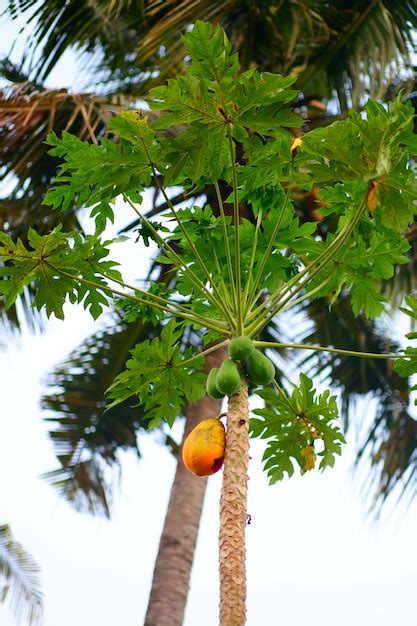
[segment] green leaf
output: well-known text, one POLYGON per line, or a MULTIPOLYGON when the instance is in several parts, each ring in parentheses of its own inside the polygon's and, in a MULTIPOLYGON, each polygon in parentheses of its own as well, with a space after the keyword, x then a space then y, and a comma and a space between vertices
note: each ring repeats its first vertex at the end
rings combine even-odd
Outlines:
POLYGON ((53 312, 57 318, 63 319, 63 307, 67 294, 72 291, 72 283, 64 278, 58 281, 56 274, 48 265, 62 256, 63 252, 68 250, 68 237, 73 236, 61 232, 60 227, 56 227, 50 234, 42 236, 30 229, 28 236, 28 240, 34 250, 27 249, 19 239, 15 244, 10 237, 4 233, 0 233, 0 261, 9 261, 0 268, 0 275, 4 278, 0 283, 0 293, 6 295, 4 305, 6 310, 15 302, 17 297, 21 295, 26 287, 36 281, 37 289, 34 300, 34 304, 39 310, 44 306, 49 317, 53 312))
POLYGON ((211 126, 224 125, 225 121, 218 109, 218 102, 213 95, 209 94, 207 84, 193 76, 188 75, 168 80, 167 85, 151 89, 149 93, 149 103, 151 108, 160 111, 168 111, 153 122, 152 126, 156 130, 161 130, 177 125, 188 124, 199 121, 211 126))
POLYGON ((290 108, 290 104, 294 101, 298 91, 286 89, 296 81, 294 77, 283 77, 277 74, 262 72, 252 69, 240 75, 236 83, 234 97, 236 101, 235 108, 237 114, 233 116, 234 122, 245 128, 249 128, 263 134, 282 134, 281 127, 289 127, 293 128, 302 126, 304 122, 300 116, 293 113, 290 108))
POLYGON ((324 128, 319 128, 312 131, 303 136, 302 144, 298 149, 294 160, 296 169, 296 178, 304 182, 309 179, 314 183, 331 181, 335 182, 363 178, 366 172, 366 167, 362 160, 362 147, 359 133, 349 120, 336 122, 324 128))
POLYGON ((408 295, 405 299, 406 304, 410 308, 400 307, 400 310, 412 319, 412 320, 417 321, 417 297, 413 295, 408 295))
MULTIPOLYGON (((408 346, 404 351, 405 356, 396 360, 394 364, 394 369, 398 374, 404 378, 407 378, 417 373, 417 348, 408 346)), ((411 318, 414 322, 417 321, 417 297, 413 295, 410 295, 405 298, 406 304, 410 308, 400 307, 401 311, 411 318)), ((413 332, 406 335, 408 339, 413 340, 417 338, 417 334, 413 332)), ((417 389, 415 385, 412 389, 413 390, 417 389)), ((415 402, 417 405, 417 400, 415 402)))
POLYGON ((237 53, 231 54, 231 45, 223 29, 218 26, 213 28, 210 23, 197 20, 194 25, 193 29, 183 37, 183 41, 186 52, 191 58, 191 63, 189 67, 190 74, 194 75, 201 79, 211 80, 220 83, 233 80, 239 70, 239 63, 237 53))
POLYGON ((149 428, 156 426, 165 419, 170 427, 179 415, 185 403, 194 403, 205 395, 205 375, 197 371, 203 366, 203 359, 197 359, 191 364, 182 364, 191 354, 190 349, 181 354, 180 340, 183 332, 182 327, 177 325, 173 319, 164 328, 159 337, 139 343, 131 352, 132 357, 126 363, 127 369, 118 376, 108 390, 108 396, 111 402, 108 409, 136 395, 138 403, 144 407, 145 417, 149 419, 149 428))
POLYGON ((403 104, 399 98, 386 109, 381 105, 372 101, 368 102, 363 113, 352 112, 349 120, 339 121, 327 127, 314 130, 305 135, 295 157, 295 180, 301 184, 306 185, 308 179, 314 184, 330 181, 336 182, 343 181, 374 182, 374 198, 378 207, 369 210, 375 211, 375 216, 386 227, 402 233, 412 220, 415 212, 414 200, 417 192, 417 180, 410 166, 410 158, 416 154, 416 146, 413 138, 413 124, 414 110, 409 102, 403 104))
POLYGON ((395 360, 394 369, 398 374, 404 378, 407 378, 417 373, 417 348, 407 347, 404 352, 405 352, 405 356, 395 360))
POLYGON ((165 181, 169 184, 184 184, 197 183, 201 186, 216 182, 220 179, 230 180, 231 172, 231 162, 229 146, 225 126, 212 128, 210 133, 207 133, 207 127, 200 123, 196 123, 189 128, 172 139, 167 138, 162 144, 164 149, 164 156, 169 166, 165 172, 165 181))
POLYGON ((264 467, 272 484, 284 478, 285 473, 290 477, 294 472, 294 461, 298 464, 302 473, 313 468, 316 454, 321 458, 319 468, 324 470, 328 466, 334 466, 335 456, 341 454, 341 445, 344 441, 344 437, 335 421, 338 417, 338 413, 335 396, 331 396, 328 390, 319 395, 313 387, 311 379, 301 373, 299 386, 295 388, 290 397, 283 389, 276 393, 270 387, 257 392, 265 401, 265 408, 253 411, 262 418, 251 419, 250 426, 251 436, 269 440, 263 457, 264 467), (322 450, 316 451, 318 442, 322 450))
POLYGON ((109 290, 106 278, 121 280, 121 274, 116 268, 118 264, 107 259, 109 252, 108 247, 113 241, 102 242, 97 236, 82 237, 79 233, 62 233, 60 225, 47 235, 40 235, 31 229, 28 234, 28 241, 32 249, 26 248, 19 239, 15 244, 5 233, 0 233, 0 261, 7 262, 0 269, 0 276, 4 277, 0 282, 0 293, 5 294, 5 307, 9 308, 28 285, 34 285, 36 289, 33 304, 39 311, 44 307, 48 317, 53 314, 60 319, 64 318, 63 307, 67 297, 73 302, 83 303, 84 307, 89 310, 95 320, 108 305, 108 296, 109 290), (72 238, 73 246, 68 244, 72 238))
MULTIPOLYGON (((115 301, 116 306, 122 310, 123 316, 127 323, 131 323, 140 320, 151 322, 155 326, 164 320, 166 316, 165 312, 155 308, 152 305, 152 299, 147 297, 147 295, 142 293, 136 295, 149 304, 137 302, 128 298, 121 298, 115 301)), ((151 283, 147 293, 162 297, 169 300, 176 290, 172 289, 168 289, 165 283, 151 283)))
POLYGON ((351 303, 354 314, 358 315, 362 310, 366 317, 371 318, 376 317, 382 313, 386 300, 384 296, 378 292, 374 284, 368 281, 357 279, 354 284, 351 291, 351 303))
POLYGON ((50 154, 63 159, 54 185, 47 192, 43 203, 55 209, 65 209, 73 203, 93 207, 92 215, 96 218, 97 232, 100 233, 108 220, 112 221, 113 213, 109 205, 121 192, 134 197, 136 201, 140 200, 143 189, 150 184, 152 172, 149 159, 158 160, 158 147, 146 117, 142 117, 136 112, 126 112, 109 120, 109 129, 119 137, 117 142, 104 137, 99 145, 89 144, 64 131, 61 140, 52 132, 45 143, 51 146, 50 154))
MULTIPOLYGON (((345 245, 326 268, 318 274, 315 280, 311 282, 310 288, 316 288, 326 276, 328 280, 326 285, 320 292, 319 296, 332 295, 332 303, 344 287, 350 290, 352 309, 355 315, 363 312, 367 318, 377 317, 384 309, 387 300, 381 293, 383 281, 391 279, 394 275, 396 265, 405 264, 409 262, 408 258, 405 254, 410 248, 408 241, 400 234, 392 230, 388 230, 380 224, 376 226, 372 217, 363 217, 361 229, 356 231, 354 236, 345 245)), ((321 250, 318 248, 317 253, 310 256, 314 259, 321 250)), ((329 244, 333 240, 329 236, 329 244)))

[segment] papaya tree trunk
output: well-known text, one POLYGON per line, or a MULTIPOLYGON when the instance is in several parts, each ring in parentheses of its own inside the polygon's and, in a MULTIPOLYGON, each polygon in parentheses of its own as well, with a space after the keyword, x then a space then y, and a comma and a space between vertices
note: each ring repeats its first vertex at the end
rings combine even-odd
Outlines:
POLYGON ((246 619, 246 605, 245 532, 247 520, 247 491, 249 452, 249 422, 248 389, 247 381, 242 376, 242 386, 240 391, 229 398, 227 422, 226 444, 220 505, 219 563, 220 579, 220 626, 244 626, 246 619))
MULTIPOLYGON (((206 487, 207 478, 195 476, 186 469, 179 454, 177 466, 155 565, 151 590, 144 626, 181 626, 183 622, 196 543, 206 487)), ((202 420, 219 415, 222 401, 206 396, 194 405, 187 406, 185 410, 186 421, 182 444, 190 431, 202 420)), ((219 366, 225 357, 225 351, 220 349, 206 356, 205 370, 207 374, 212 367, 219 366)))

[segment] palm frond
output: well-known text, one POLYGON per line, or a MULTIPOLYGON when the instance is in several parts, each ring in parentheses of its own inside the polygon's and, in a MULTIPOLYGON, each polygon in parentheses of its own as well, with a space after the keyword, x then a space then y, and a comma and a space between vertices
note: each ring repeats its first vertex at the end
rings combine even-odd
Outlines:
POLYGON ((153 64, 152 84, 163 82, 180 68, 184 57, 180 35, 195 19, 207 19, 224 27, 244 68, 256 66, 264 70, 285 74, 292 73, 298 77, 297 85, 303 92, 330 99, 336 93, 340 109, 345 110, 350 106, 358 106, 365 96, 382 98, 388 93, 411 88, 414 74, 410 52, 415 49, 413 30, 417 22, 417 4, 414 0, 400 3, 390 0, 334 2, 295 0, 291 3, 255 1, 237 2, 232 0, 219 3, 202 0, 192 2, 170 2, 146 3, 147 29, 140 33, 135 62, 138 66, 153 64))
MULTIPOLYGON (((152 84, 163 82, 182 67, 185 58, 180 35, 197 19, 209 20, 224 27, 244 67, 256 66, 263 70, 296 74, 301 90, 329 98, 336 92, 342 110, 359 102, 364 94, 382 98, 392 85, 397 91, 412 79, 411 51, 416 49, 413 34, 417 21, 417 0, 408 0, 400 3, 395 0, 350 0, 342 3, 319 0, 295 0, 291 2, 256 0, 225 0, 218 2, 211 0, 158 0, 125 0, 82 3, 74 0, 62 4, 53 0, 38 0, 29 21, 33 28, 32 45, 39 57, 32 67, 44 80, 67 48, 72 47, 87 54, 95 75, 101 83, 107 74, 110 84, 119 91, 140 94, 152 84)), ((9 1, 7 9, 12 17, 30 9, 34 3, 9 1)))
POLYGON ((369 467, 364 491, 367 496, 371 494, 375 517, 379 514, 385 501, 392 495, 396 494, 398 499, 412 501, 417 494, 417 422, 408 412, 407 394, 394 390, 394 393, 381 394, 378 403, 375 419, 366 439, 363 440, 359 453, 357 463, 369 467))
POLYGON ((31 83, 33 89, 41 90, 44 88, 41 84, 34 81, 30 81, 29 78, 28 73, 24 70, 23 63, 18 64, 11 61, 11 59, 7 57, 2 57, 4 58, 0 58, 0 77, 6 81, 12 83, 31 83))
MULTIPOLYGON (((346 349, 355 351, 380 352, 398 351, 400 347, 396 341, 380 328, 376 327, 374 321, 352 313, 347 297, 339 297, 330 309, 326 300, 321 299, 308 303, 304 309, 310 322, 310 327, 297 334, 296 340, 303 343, 313 343, 323 345, 342 346, 346 349)), ((310 353, 303 359, 302 363, 314 363, 316 377, 325 370, 325 375, 336 386, 348 389, 350 394, 364 394, 368 392, 377 392, 386 384, 391 382, 395 376, 392 370, 392 364, 388 361, 362 358, 359 362, 357 357, 342 357, 336 354, 325 353, 315 354, 310 353)))
POLYGON ((23 0, 9 0, 6 10, 13 19, 23 13, 27 13, 27 26, 31 36, 32 56, 29 60, 30 67, 39 80, 44 81, 67 49, 72 48, 93 56, 99 46, 111 67, 118 67, 135 44, 135 23, 140 22, 143 11, 142 0, 91 0, 87 3, 77 0, 63 3, 56 0, 37 0, 30 2, 23 0))
POLYGON ((105 412, 105 392, 114 378, 123 368, 130 350, 143 335, 152 335, 152 331, 147 324, 140 322, 128 326, 116 320, 106 328, 97 332, 71 353, 63 364, 50 374, 47 381, 48 389, 42 400, 42 406, 49 416, 46 421, 60 467, 44 476, 77 510, 108 517, 110 513, 113 490, 120 467, 118 455, 121 450, 133 450, 140 456, 137 440, 137 431, 147 429, 141 408, 133 405, 134 401, 126 401, 116 407, 105 412))
MULTIPOLYGON (((367 466, 365 490, 368 496, 373 498, 373 508, 377 511, 391 494, 399 493, 403 498, 416 496, 417 448, 417 423, 409 413, 408 381, 400 377, 393 371, 391 362, 386 360, 362 359, 327 353, 314 354, 310 352, 297 361, 298 367, 307 369, 309 374, 339 390, 345 427, 355 430, 359 438, 357 465, 367 466), (361 413, 358 400, 369 396, 376 400, 376 412, 374 420, 367 419, 366 410, 361 413)), ((384 327, 376 326, 374 322, 361 316, 354 317, 346 297, 339 297, 329 310, 327 301, 321 300, 306 304, 302 310, 310 322, 291 339, 296 341, 344 348, 357 351, 376 352, 398 351, 400 347, 394 338, 395 334, 389 319, 384 327)))
POLYGON ((417 20, 417 3, 412 1, 401 3, 390 0, 364 0, 360 2, 346 2, 341 10, 336 3, 329 3, 326 9, 320 13, 328 28, 328 40, 316 48, 300 71, 297 86, 308 93, 324 80, 337 94, 341 110, 359 106, 364 97, 384 98, 388 91, 411 88, 413 80, 413 68, 410 53, 415 47, 413 36, 413 29, 417 20))
POLYGON ((18 620, 22 619, 31 626, 39 624, 42 616, 43 606, 42 593, 40 589, 39 568, 33 559, 19 543, 15 541, 8 525, 0 525, 0 583, 3 587, 0 594, 0 601, 7 601, 13 613, 18 620))

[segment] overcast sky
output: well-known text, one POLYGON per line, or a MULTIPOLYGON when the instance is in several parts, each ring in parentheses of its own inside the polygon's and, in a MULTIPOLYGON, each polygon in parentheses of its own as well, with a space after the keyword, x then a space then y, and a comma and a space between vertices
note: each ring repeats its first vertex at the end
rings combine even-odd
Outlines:
MULTIPOLYGON (((39 476, 57 466, 39 405, 45 375, 94 329, 93 321, 82 310, 70 306, 64 323, 52 319, 44 335, 0 336, 4 345, 0 356, 0 523, 10 523, 15 537, 31 552, 41 566, 46 605, 44 626, 138 626, 143 623, 159 539, 175 467, 174 460, 150 434, 139 441, 144 458, 139 463, 132 453, 123 455, 123 475, 111 522, 75 513, 39 476)), ((332 626, 412 624, 415 619, 415 588, 417 569, 416 505, 392 512, 390 507, 376 525, 366 515, 367 507, 351 470, 355 448, 353 435, 335 469, 319 474, 315 472, 269 487, 260 466, 261 447, 256 442, 252 445, 248 510, 253 520, 247 531, 248 601, 248 626, 332 626)), ((218 589, 217 566, 218 502, 221 477, 221 472, 210 478, 193 573, 185 626, 212 626, 217 623, 218 589)), ((135 245, 123 256, 128 278, 144 273, 147 262, 142 249, 135 245)), ((78 75, 71 54, 49 80, 52 86, 71 85, 78 75)), ((15 29, 3 20, 0 24, 0 47, 7 52, 15 29)), ((0 605, 0 626, 17 626, 8 609, 0 605)), ((117 221, 128 220, 123 212, 117 221)))

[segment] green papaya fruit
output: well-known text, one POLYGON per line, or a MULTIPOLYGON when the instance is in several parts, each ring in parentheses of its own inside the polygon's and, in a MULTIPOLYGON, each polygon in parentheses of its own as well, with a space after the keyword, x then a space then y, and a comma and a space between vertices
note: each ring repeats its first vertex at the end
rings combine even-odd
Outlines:
POLYGON ((255 347, 253 341, 249 337, 245 336, 241 336, 233 339, 230 342, 228 348, 230 358, 235 361, 245 361, 250 355, 254 351, 255 347))
POLYGON ((271 383, 275 376, 275 367, 272 361, 256 348, 250 355, 246 363, 250 381, 258 385, 267 385, 271 383))
POLYGON ((206 384, 206 390, 208 395, 215 399, 222 399, 225 394, 221 393, 218 389, 216 383, 216 379, 219 368, 216 367, 211 369, 207 377, 206 384))
POLYGON ((241 380, 239 371, 237 365, 234 361, 229 359, 224 361, 217 372, 216 381, 216 387, 220 392, 230 396, 238 392, 241 387, 241 380))

